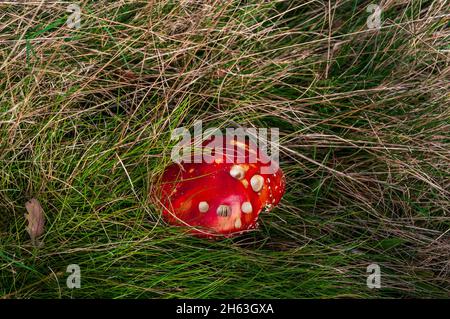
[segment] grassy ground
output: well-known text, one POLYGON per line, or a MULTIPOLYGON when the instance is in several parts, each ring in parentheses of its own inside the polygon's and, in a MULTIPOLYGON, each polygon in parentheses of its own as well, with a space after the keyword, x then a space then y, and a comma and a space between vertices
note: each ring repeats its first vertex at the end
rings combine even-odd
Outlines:
POLYGON ((100 297, 117 298, 237 297, 241 298, 386 297, 449 297, 450 280, 449 153, 450 139, 448 81, 449 72, 448 1, 379 1, 383 7, 381 30, 369 30, 366 24, 370 1, 81 1, 82 18, 80 30, 67 28, 67 4, 39 0, 26 4, 0 3, 0 298, 100 297), (191 127, 195 120, 202 120, 204 127, 280 127, 281 140, 281 165, 287 177, 287 193, 278 208, 262 217, 259 230, 236 238, 219 241, 199 240, 165 224, 148 196, 153 182, 170 161, 171 130, 180 126, 191 127), (41 248, 34 248, 25 229, 25 202, 34 196, 41 202, 47 220, 41 248), (368 289, 366 267, 373 262, 381 266, 382 289, 368 289), (77 263, 81 268, 81 289, 66 288, 66 266, 77 263))

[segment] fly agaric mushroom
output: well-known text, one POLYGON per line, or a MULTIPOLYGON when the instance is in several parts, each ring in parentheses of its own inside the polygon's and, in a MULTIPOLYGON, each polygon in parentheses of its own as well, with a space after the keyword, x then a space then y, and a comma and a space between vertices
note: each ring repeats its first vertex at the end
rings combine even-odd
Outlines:
MULTIPOLYGON (((277 163, 271 162, 269 157, 250 141, 244 143, 235 141, 235 136, 224 136, 224 145, 231 145, 244 151, 245 161, 237 161, 237 156, 233 155, 231 161, 228 153, 215 150, 214 159, 211 163, 191 163, 173 164, 167 167, 162 176, 159 195, 159 201, 163 207, 163 215, 169 224, 190 227, 193 233, 201 237, 211 237, 221 235, 228 237, 256 227, 258 216, 263 209, 268 212, 280 202, 285 190, 285 178, 277 163), (275 166, 271 173, 262 173, 262 167, 275 166), (254 155, 255 161, 251 161, 251 154, 254 155)), ((208 146, 207 140, 202 145, 202 149, 208 146)))

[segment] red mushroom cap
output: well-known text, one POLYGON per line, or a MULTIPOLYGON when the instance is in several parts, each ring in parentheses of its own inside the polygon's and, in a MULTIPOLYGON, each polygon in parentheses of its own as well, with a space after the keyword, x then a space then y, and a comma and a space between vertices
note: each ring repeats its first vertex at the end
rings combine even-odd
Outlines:
MULTIPOLYGON (((162 176, 159 195, 163 210, 163 215, 167 222, 174 225, 190 227, 193 233, 198 236, 211 237, 219 235, 231 236, 256 227, 258 216, 263 209, 269 211, 278 204, 285 191, 285 178, 277 163, 270 162, 270 158, 259 149, 250 141, 243 143, 235 140, 233 135, 223 137, 224 152, 214 154, 215 160, 210 163, 191 163, 173 164, 167 167, 162 176), (237 148, 245 149, 245 155, 239 162, 237 154, 230 158, 226 151, 225 145, 233 145, 237 148), (261 167, 275 165, 275 172, 271 174, 261 174, 261 167), (251 154, 256 155, 251 161, 251 154)), ((209 141, 205 141, 202 145, 202 149, 206 148, 209 141)))

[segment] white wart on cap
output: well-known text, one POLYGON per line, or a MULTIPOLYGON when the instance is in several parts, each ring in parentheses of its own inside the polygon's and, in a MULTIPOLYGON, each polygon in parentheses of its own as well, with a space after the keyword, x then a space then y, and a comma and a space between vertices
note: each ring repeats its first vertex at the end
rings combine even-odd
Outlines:
POLYGON ((238 229, 242 227, 242 223, 240 218, 237 218, 235 221, 234 225, 236 229, 237 228, 238 229))
POLYGON ((251 203, 249 202, 246 202, 242 203, 241 207, 241 211, 244 213, 248 214, 252 213, 253 209, 251 203))
POLYGON ((233 165, 230 170, 230 175, 234 178, 239 180, 243 179, 245 175, 245 171, 243 167, 239 165, 233 165))
POLYGON ((199 203, 198 208, 201 213, 206 213, 209 209, 209 204, 205 201, 203 201, 199 203))
POLYGON ((253 191, 258 192, 263 188, 264 182, 264 178, 260 175, 255 175, 251 178, 250 182, 251 186, 253 190, 253 191))

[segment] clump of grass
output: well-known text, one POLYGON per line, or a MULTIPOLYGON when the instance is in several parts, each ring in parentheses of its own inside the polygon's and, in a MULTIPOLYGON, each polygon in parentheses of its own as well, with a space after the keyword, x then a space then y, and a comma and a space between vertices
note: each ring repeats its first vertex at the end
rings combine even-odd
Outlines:
POLYGON ((182 1, 123 1, 81 1, 81 29, 68 29, 66 7, 63 3, 40 2, 0 4, 0 296, 4 298, 99 297, 123 298, 234 297, 254 298, 369 297, 448 297, 449 277, 449 172, 448 35, 445 1, 384 1, 381 30, 371 30, 366 27, 368 1, 182 1), (240 237, 219 241, 206 241, 188 236, 183 230, 170 228, 161 219, 160 210, 151 204, 148 190, 170 160, 170 130, 180 126, 191 127, 195 120, 202 120, 205 126, 280 127, 281 136, 281 164, 287 176, 287 192, 280 206, 273 213, 261 216, 261 229, 240 237), (24 203, 35 196, 44 208, 47 221, 43 248, 33 248, 25 231, 24 203), (382 289, 367 289, 366 267, 373 262, 381 265, 382 289), (65 285, 67 265, 78 264, 82 272, 82 287, 71 291, 65 285))

